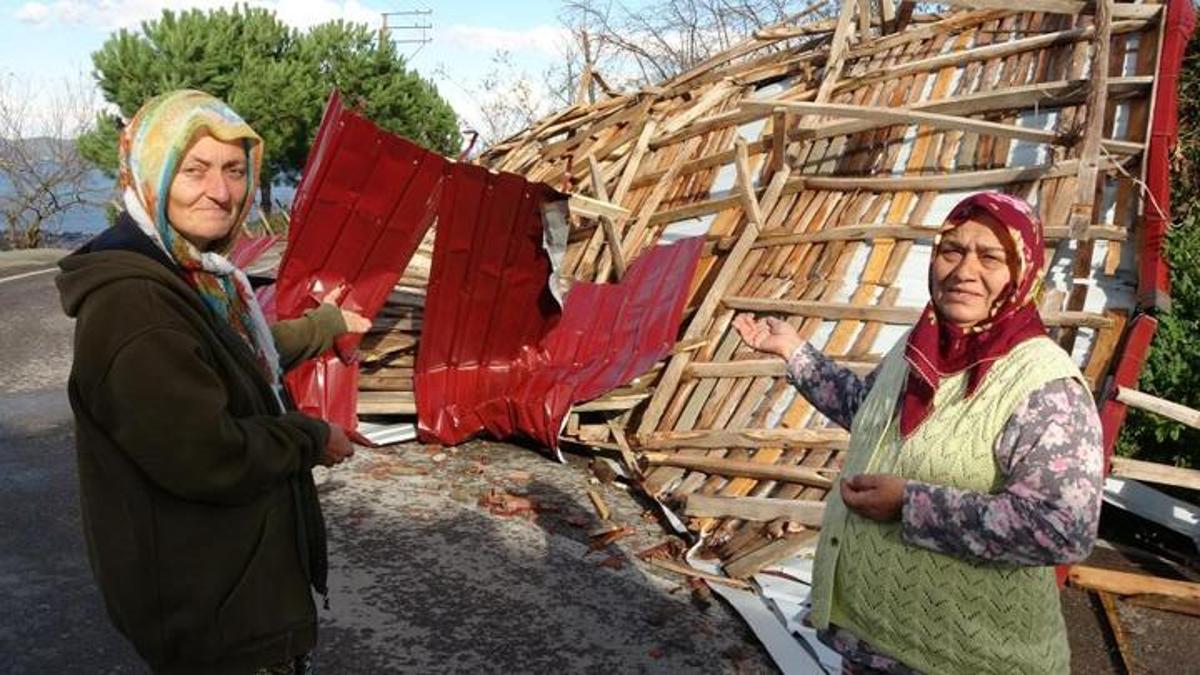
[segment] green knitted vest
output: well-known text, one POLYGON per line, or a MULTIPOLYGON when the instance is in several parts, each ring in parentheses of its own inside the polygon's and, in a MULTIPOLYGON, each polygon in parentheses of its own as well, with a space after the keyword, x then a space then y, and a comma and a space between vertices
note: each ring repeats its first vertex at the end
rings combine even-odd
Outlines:
MULTIPOLYGON (((846 508, 836 487, 829 495, 814 571, 812 622, 821 629, 832 623, 850 630, 878 650, 928 673, 1015 673, 1044 674, 1069 672, 1069 650, 1052 568, 970 562, 903 543, 899 523, 881 524, 855 515, 846 508)), ((935 393, 933 412, 908 440, 900 442, 895 406, 907 375, 903 339, 885 358, 881 372, 853 422, 843 474, 892 473, 914 480, 988 493, 998 491, 1003 482, 994 460, 994 445, 1015 408, 1036 389, 1057 378, 1083 378, 1069 356, 1047 337, 1024 342, 994 364, 978 391, 965 400, 965 373, 944 379, 935 393)))

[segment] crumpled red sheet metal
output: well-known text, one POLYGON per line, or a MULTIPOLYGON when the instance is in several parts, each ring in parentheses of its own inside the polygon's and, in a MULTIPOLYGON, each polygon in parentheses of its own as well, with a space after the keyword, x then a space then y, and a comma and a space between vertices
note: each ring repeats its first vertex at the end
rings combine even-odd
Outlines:
MULTIPOLYGON (((293 318, 316 306, 327 293, 340 285, 347 288, 338 305, 372 318, 378 313, 435 217, 446 159, 398 136, 381 130, 368 120, 344 108, 336 91, 328 104, 293 205, 286 252, 282 259, 274 293, 275 312, 280 319, 293 318)), ((356 411, 358 370, 353 355, 361 336, 347 334, 338 340, 335 351, 295 368, 285 379, 291 395, 302 411, 353 431, 357 423, 356 411)))
POLYGON ((509 174, 498 174, 474 165, 450 165, 443 191, 420 345, 414 374, 419 431, 423 440, 455 445, 485 431, 497 438, 524 436, 553 449, 571 404, 596 397, 646 370, 671 350, 702 243, 698 238, 654 249, 637 260, 619 284, 575 283, 562 310, 548 288, 552 265, 543 245, 544 229, 543 211, 566 198, 549 187, 509 174))

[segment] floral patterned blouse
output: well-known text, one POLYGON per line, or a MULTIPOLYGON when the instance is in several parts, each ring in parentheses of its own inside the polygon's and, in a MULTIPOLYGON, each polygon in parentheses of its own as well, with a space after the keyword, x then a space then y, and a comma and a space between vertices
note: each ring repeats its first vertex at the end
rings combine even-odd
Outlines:
MULTIPOLYGON (((906 543, 963 559, 1035 566, 1046 566, 1080 561, 1089 554, 1096 535, 1100 509, 1103 457, 1101 427, 1092 396, 1082 384, 1072 379, 1053 380, 1029 395, 1011 415, 994 448, 996 464, 1004 479, 1003 489, 995 495, 912 481, 907 482, 901 516, 902 538, 906 543)), ((878 368, 864 378, 838 365, 806 342, 788 360, 788 379, 811 404, 833 422, 847 429, 875 380, 878 368)), ((913 673, 910 668, 873 650, 870 645, 845 629, 832 626, 820 634, 820 639, 845 657, 852 672, 913 673)))

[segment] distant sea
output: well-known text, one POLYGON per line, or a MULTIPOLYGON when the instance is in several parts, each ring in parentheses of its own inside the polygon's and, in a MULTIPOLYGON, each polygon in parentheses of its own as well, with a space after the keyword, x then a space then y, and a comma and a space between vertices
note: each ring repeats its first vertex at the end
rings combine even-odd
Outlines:
MULTIPOLYGON (((73 248, 79 245, 108 226, 104 204, 99 204, 76 207, 51 219, 44 229, 47 233, 47 245, 65 248, 73 248)), ((88 181, 88 188, 93 191, 95 201, 102 202, 116 197, 115 180, 97 170, 92 172, 88 181)), ((276 184, 272 190, 272 200, 290 206, 295 190, 293 186, 276 184)), ((12 194, 11 184, 4 177, 0 176, 0 200, 12 194)), ((0 240, 6 238, 0 232, 0 240)), ((0 219, 0 227, 4 223, 0 219)))

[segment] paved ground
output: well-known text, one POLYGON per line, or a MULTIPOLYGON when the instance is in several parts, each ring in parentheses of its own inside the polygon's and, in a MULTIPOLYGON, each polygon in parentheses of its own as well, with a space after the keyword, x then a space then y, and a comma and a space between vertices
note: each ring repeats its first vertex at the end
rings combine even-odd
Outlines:
MULTIPOLYGON (((632 526, 637 532, 598 552, 589 551, 587 534, 599 524, 587 500, 587 459, 575 455, 565 467, 524 448, 479 442, 449 452, 413 444, 360 453, 353 461, 333 471, 321 489, 331 538, 331 610, 323 612, 318 661, 323 673, 553 672, 756 673, 776 670, 738 617, 720 603, 701 609, 678 579, 651 572, 632 554, 666 539, 659 524, 642 520, 643 507, 617 487, 596 485, 614 510, 613 521, 632 526), (536 508, 511 516, 495 515, 479 504, 493 489, 526 496, 536 508)), ((145 673, 131 648, 109 625, 89 572, 82 543, 69 410, 63 389, 70 362, 72 324, 60 312, 50 273, 8 281, 1 279, 45 267, 45 263, 0 267, 0 514, 0 599, 0 673, 145 673)))
MULTIPOLYGON (((331 537, 331 610, 323 612, 318 662, 323 673, 552 672, 756 673, 776 670, 739 619, 719 602, 703 607, 677 579, 646 567, 632 554, 666 539, 659 524, 643 517, 644 506, 613 485, 593 485, 585 457, 571 456, 564 467, 524 448, 481 442, 450 450, 409 444, 361 454, 331 473, 321 489, 331 537), (588 533, 600 525, 584 494, 588 487, 599 490, 614 511, 613 521, 634 528, 632 535, 598 552, 588 550, 588 533), (535 508, 510 516, 493 514, 479 502, 493 492, 525 496, 535 508)), ((50 253, 31 261, 0 252, 0 524, 0 673, 145 673, 131 648, 110 628, 88 570, 81 538, 69 409, 63 392, 70 361, 72 324, 60 312, 51 274, 36 274, 5 282, 5 278, 46 268, 50 253)), ((1196 619, 1122 604, 1120 609, 1139 673, 1200 673, 1200 642, 1194 641, 1196 619)), ((1119 673, 1097 604, 1082 592, 1068 588, 1063 594, 1076 674, 1119 673)), ((1110 551, 1099 551, 1095 561, 1107 567, 1137 567, 1110 551)))

